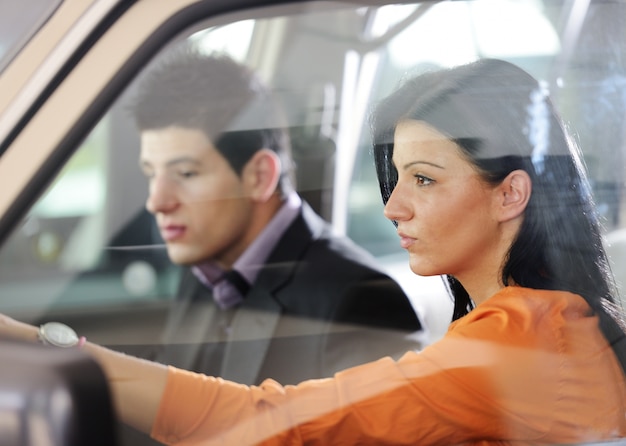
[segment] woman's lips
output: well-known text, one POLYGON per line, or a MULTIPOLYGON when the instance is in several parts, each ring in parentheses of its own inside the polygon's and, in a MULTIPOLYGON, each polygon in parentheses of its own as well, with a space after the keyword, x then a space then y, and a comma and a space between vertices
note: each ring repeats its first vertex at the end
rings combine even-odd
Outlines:
POLYGON ((402 233, 397 233, 400 237, 400 245, 403 249, 407 249, 414 243, 416 239, 408 236, 402 233))
POLYGON ((161 228, 161 235, 165 242, 169 242, 174 241, 181 238, 184 235, 186 227, 182 226, 173 225, 169 225, 161 228))

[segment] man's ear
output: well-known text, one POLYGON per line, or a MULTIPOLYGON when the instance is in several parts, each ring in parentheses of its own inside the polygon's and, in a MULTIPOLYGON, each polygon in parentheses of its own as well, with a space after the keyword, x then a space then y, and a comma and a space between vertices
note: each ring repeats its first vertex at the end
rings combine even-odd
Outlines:
POLYGON ((528 173, 523 170, 513 170, 507 176, 496 189, 497 195, 497 201, 496 201, 498 220, 502 222, 514 219, 523 214, 530 198, 532 190, 532 182, 528 173))
POLYGON ((266 202, 276 191, 281 174, 281 162, 277 154, 271 150, 267 149, 261 149, 254 154, 244 167, 242 174, 242 178, 250 196, 253 200, 261 202, 266 202))

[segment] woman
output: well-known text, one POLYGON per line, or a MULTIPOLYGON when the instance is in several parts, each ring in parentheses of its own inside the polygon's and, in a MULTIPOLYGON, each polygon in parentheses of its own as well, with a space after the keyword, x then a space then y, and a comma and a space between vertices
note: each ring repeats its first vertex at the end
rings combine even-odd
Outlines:
MULTIPOLYGON (((597 219, 579 160, 539 83, 519 68, 498 60, 485 60, 464 66, 423 75, 407 83, 381 103, 374 116, 374 152, 387 217, 395 223, 414 272, 424 275, 447 275, 455 301, 454 320, 445 338, 419 352, 407 352, 398 362, 388 358, 340 372, 335 377, 283 387, 269 379, 259 387, 249 387, 128 357, 88 343, 83 348, 100 360, 110 380, 121 418, 170 444, 399 444, 582 443, 626 436, 626 387, 624 377, 624 339, 597 219)), ((21 338, 36 339, 36 329, 6 318, 3 330, 21 338)))

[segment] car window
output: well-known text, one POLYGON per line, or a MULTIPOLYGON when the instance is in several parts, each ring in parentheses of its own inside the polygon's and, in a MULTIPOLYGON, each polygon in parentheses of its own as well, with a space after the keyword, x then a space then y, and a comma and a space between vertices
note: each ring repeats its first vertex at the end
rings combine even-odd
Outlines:
MULTIPOLYGON (((345 233, 380 259, 406 288, 426 316, 442 313, 441 320, 431 322, 438 336, 445 332, 450 306, 447 300, 434 305, 422 296, 441 295, 443 289, 439 279, 413 277, 405 263, 406 257, 396 242, 394 227, 384 218, 370 152, 368 110, 406 76, 433 68, 453 66, 483 57, 497 57, 517 63, 547 84, 572 129, 590 170, 597 202, 604 218, 616 263, 620 260, 623 205, 624 139, 621 121, 626 104, 621 42, 614 39, 609 30, 621 35, 621 3, 592 4, 576 23, 575 10, 560 2, 508 1, 475 1, 393 5, 377 7, 335 7, 259 19, 247 18, 218 26, 196 24, 180 36, 208 52, 224 52, 258 70, 279 95, 289 115, 294 155, 299 164, 299 190, 339 233, 345 233), (259 43, 275 41, 274 46, 259 43), (301 69, 306 58, 308 69, 301 69)), ((124 97, 100 121, 0 253, 6 307, 27 307, 87 305, 113 306, 124 303, 149 302, 171 297, 176 279, 176 268, 169 264, 161 241, 143 207, 147 187, 136 165, 138 138, 124 113, 124 97), (11 299, 16 294, 30 294, 29 299, 11 299)), ((49 11, 50 4, 41 2, 39 11, 49 11)))
MULTIPOLYGON (((448 321, 449 301, 434 310, 420 296, 442 293, 441 282, 412 277, 392 226, 384 217, 370 152, 368 110, 406 76, 433 68, 453 66, 483 57, 496 57, 513 61, 544 81, 574 132, 591 174, 595 193, 615 255, 614 261, 619 262, 623 206, 624 144, 623 119, 625 107, 623 49, 609 31, 622 35, 621 3, 592 3, 582 17, 564 2, 508 1, 470 1, 359 7, 341 6, 255 19, 247 18, 218 26, 196 24, 180 36, 208 52, 224 52, 258 70, 279 95, 289 115, 294 154, 299 164, 299 190, 339 233, 345 233, 389 266, 424 312, 444 312, 436 332, 441 333, 448 321)), ((43 305, 114 305, 171 298, 177 269, 169 265, 160 239, 143 208, 147 185, 136 167, 137 136, 124 113, 124 98, 131 94, 132 86, 101 120, 0 252, 3 295, 6 306, 39 308, 43 305), (11 299, 16 294, 30 294, 28 299, 11 299)), ((41 2, 39 11, 49 11, 50 4, 41 2)))
MULTIPOLYGON (((450 2, 419 2, 373 6, 371 2, 315 2, 239 12, 229 17, 197 17, 171 39, 123 90, 93 128, 83 129, 84 137, 62 169, 49 182, 0 250, 0 311, 37 323, 45 319, 62 318, 91 340, 132 352, 138 347, 159 345, 169 307, 176 297, 183 269, 170 261, 163 239, 145 206, 149 185, 138 164, 140 140, 129 111, 137 87, 145 75, 184 42, 208 54, 226 54, 255 70, 279 99, 286 113, 292 145, 298 193, 331 225, 336 234, 345 235, 374 256, 379 265, 402 286, 424 326, 423 346, 444 335, 451 318, 452 306, 442 277, 418 277, 409 270, 406 252, 401 249, 395 227, 383 216, 383 205, 372 158, 369 115, 373 107, 410 75, 490 57, 511 61, 541 80, 564 118, 589 170, 594 198, 601 213, 608 251, 622 296, 626 295, 626 129, 626 3, 523 0, 469 0, 450 2)), ((18 11, 11 1, 0 3, 0 70, 57 3, 40 1, 18 11), (2 22, 22 13, 9 29, 2 22)))
POLYGON ((0 74, 10 61, 28 41, 30 38, 38 29, 51 15, 57 7, 61 4, 61 0, 35 0, 29 1, 28 6, 15 2, 5 0, 0 3, 0 74))

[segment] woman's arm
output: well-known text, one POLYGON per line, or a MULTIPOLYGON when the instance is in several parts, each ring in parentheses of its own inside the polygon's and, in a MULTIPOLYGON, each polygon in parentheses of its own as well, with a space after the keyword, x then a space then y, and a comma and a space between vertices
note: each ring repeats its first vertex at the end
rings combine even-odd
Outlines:
MULTIPOLYGON (((130 356, 88 342, 81 348, 96 360, 102 367, 108 380, 117 414, 122 421, 146 433, 150 433, 163 393, 167 377, 167 368, 163 365, 130 356)), ((33 342, 38 342, 38 327, 20 322, 0 314, 0 334, 13 338, 33 342)))

